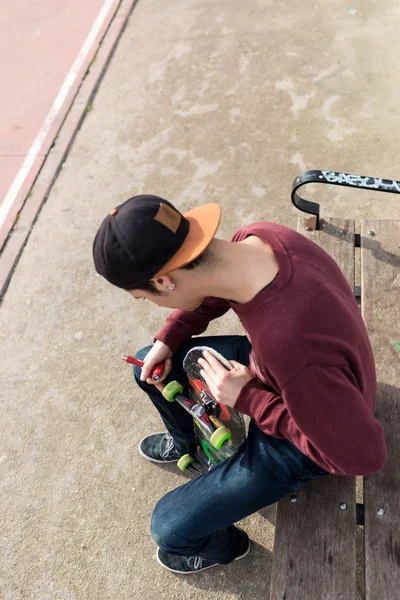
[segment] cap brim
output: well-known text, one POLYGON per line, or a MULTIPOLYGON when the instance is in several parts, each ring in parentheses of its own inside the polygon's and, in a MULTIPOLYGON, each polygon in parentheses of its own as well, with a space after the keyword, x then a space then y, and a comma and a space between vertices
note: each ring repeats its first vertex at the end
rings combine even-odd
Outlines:
POLYGON ((199 256, 208 246, 214 237, 219 225, 221 216, 221 207, 215 203, 209 203, 193 209, 183 215, 189 222, 189 232, 183 244, 179 250, 161 270, 152 277, 154 278, 167 273, 183 266, 189 263, 199 256))

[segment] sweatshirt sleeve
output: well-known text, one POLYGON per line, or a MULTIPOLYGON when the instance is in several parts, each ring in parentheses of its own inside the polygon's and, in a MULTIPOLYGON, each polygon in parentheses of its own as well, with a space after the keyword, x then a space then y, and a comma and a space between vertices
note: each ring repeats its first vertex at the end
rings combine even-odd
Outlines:
POLYGON ((285 437, 280 432, 280 427, 285 419, 287 412, 285 405, 281 396, 271 391, 257 379, 253 378, 243 387, 235 404, 235 409, 244 414, 254 419, 261 430, 268 435, 279 438, 285 437))
POLYGON ((350 371, 337 367, 322 367, 315 366, 306 368, 294 377, 282 390, 282 396, 277 396, 270 392, 257 381, 251 380, 243 389, 236 404, 237 409, 253 417, 267 434, 269 422, 276 424, 278 432, 269 434, 290 439, 305 454, 329 472, 338 475, 370 475, 382 469, 387 457, 387 449, 382 428, 367 404, 354 381, 354 377, 350 371))
POLYGON ((223 315, 230 309, 229 303, 225 300, 212 297, 206 297, 200 307, 193 311, 188 311, 176 310, 167 318, 164 326, 155 337, 154 341, 159 340, 164 342, 174 353, 182 343, 188 340, 194 335, 199 335, 207 329, 209 322, 223 315))

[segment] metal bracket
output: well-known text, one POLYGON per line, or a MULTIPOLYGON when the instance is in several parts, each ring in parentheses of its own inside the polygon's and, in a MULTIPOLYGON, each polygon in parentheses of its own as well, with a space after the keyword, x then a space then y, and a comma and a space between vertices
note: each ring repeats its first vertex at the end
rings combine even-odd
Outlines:
MULTIPOLYGON (((320 183, 353 188, 372 190, 390 193, 400 194, 400 181, 364 176, 329 171, 311 170, 297 176, 292 185, 291 200, 295 207, 306 213, 316 216, 316 229, 320 230, 320 204, 308 201, 298 195, 297 190, 304 185, 311 183, 320 183)), ((356 238, 356 247, 360 247, 358 246, 356 238)))

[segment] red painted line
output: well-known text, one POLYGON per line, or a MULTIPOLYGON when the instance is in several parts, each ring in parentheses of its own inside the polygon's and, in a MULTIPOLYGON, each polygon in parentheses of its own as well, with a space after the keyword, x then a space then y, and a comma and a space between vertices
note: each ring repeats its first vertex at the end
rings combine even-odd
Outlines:
POLYGON ((0 106, 0 167, 6 162, 8 169, 1 168, 0 187, 2 201, 0 207, 0 250, 4 243, 34 179, 72 102, 90 62, 116 11, 120 0, 89 0, 82 6, 80 0, 72 0, 67 3, 56 0, 44 0, 33 8, 27 0, 18 0, 7 7, 7 22, 0 22, 0 51, 4 59, 4 52, 12 55, 12 61, 2 60, 0 72, 1 80, 8 82, 7 93, 1 95, 0 106), (20 44, 20 35, 25 43, 20 44))
MULTIPOLYGON (((26 191, 26 195, 34 182, 31 192, 20 210, 19 218, 12 231, 0 255, 0 297, 4 295, 15 267, 28 238, 41 207, 50 192, 60 169, 68 153, 73 140, 86 114, 86 106, 92 101, 106 68, 130 15, 138 0, 122 0, 120 5, 103 39, 98 39, 97 44, 101 43, 94 61, 86 72, 82 75, 80 88, 73 101, 69 111, 60 129, 54 146, 50 150, 36 179, 32 176, 32 180, 28 181, 29 187, 26 191)), ((52 143, 57 133, 54 129, 52 143)))

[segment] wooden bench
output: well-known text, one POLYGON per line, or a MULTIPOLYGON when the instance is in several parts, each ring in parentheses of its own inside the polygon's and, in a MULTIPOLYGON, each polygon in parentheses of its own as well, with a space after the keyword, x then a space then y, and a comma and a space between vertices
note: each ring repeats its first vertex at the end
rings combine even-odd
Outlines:
POLYGON ((363 598, 356 585, 357 569, 365 571, 365 600, 400 600, 400 221, 384 220, 370 220, 361 222, 361 233, 356 236, 353 221, 349 219, 320 219, 318 205, 303 200, 297 193, 298 188, 308 182, 328 183, 400 193, 400 182, 313 170, 300 176, 294 182, 292 200, 297 207, 308 212, 309 216, 299 218, 298 230, 326 250, 338 263, 351 286, 355 287, 355 248, 360 246, 361 260, 361 309, 373 347, 376 362, 378 383, 377 416, 384 428, 389 454, 384 470, 375 475, 357 479, 357 492, 360 502, 356 503, 356 477, 329 476, 306 485, 278 503, 270 600, 354 600, 363 598), (357 535, 361 543, 356 544, 357 535))

